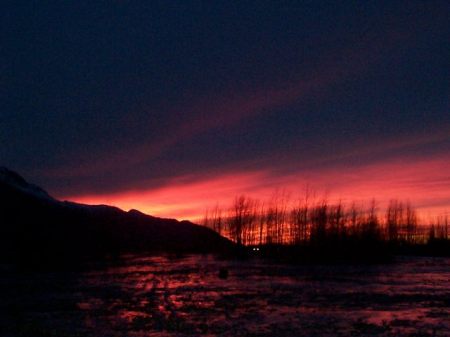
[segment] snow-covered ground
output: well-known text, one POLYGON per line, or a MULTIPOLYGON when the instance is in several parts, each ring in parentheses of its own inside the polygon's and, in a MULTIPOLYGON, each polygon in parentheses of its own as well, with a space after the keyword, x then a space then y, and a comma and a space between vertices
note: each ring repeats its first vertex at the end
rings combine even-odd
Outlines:
POLYGON ((375 266, 294 266, 275 264, 259 260, 235 261, 220 260, 213 257, 196 255, 183 258, 128 256, 108 266, 98 266, 89 272, 27 273, 20 274, 4 269, 0 275, 1 297, 0 335, 7 336, 211 336, 450 336, 450 258, 399 258, 395 264, 375 266), (220 267, 230 271, 227 279, 218 278, 220 267))

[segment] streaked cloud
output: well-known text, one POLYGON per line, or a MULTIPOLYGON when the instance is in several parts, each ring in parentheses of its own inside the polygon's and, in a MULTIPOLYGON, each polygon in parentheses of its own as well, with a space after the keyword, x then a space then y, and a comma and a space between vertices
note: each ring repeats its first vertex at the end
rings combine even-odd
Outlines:
POLYGON ((443 214, 449 210, 450 200, 450 160, 437 157, 421 160, 400 159, 368 165, 303 170, 289 175, 279 175, 272 171, 230 172, 212 177, 193 176, 179 177, 158 188, 153 189, 133 190, 107 195, 91 195, 69 196, 69 198, 80 202, 98 204, 111 204, 126 209, 136 208, 153 215, 189 219, 199 219, 208 207, 213 208, 217 203, 226 209, 232 202, 237 193, 243 193, 255 198, 268 201, 276 191, 287 191, 293 200, 303 197, 306 188, 313 192, 318 199, 325 198, 333 202, 342 201, 348 204, 354 202, 367 203, 374 198, 378 201, 379 208, 383 208, 390 199, 409 201, 425 216, 429 214, 443 214))

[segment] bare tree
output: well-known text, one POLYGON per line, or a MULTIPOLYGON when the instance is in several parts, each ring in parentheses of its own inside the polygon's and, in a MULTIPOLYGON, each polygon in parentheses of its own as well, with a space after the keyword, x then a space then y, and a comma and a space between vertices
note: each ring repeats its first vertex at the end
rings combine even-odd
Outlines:
POLYGON ((218 233, 218 234, 222 235, 222 226, 223 224, 222 211, 217 203, 215 207, 212 211, 210 220, 212 229, 218 233))
POLYGON ((369 240, 373 241, 379 239, 379 222, 377 212, 376 202, 373 198, 368 209, 368 214, 366 222, 363 227, 364 237, 369 240))
POLYGON ((231 210, 229 221, 230 234, 232 238, 238 245, 242 245, 247 243, 248 237, 248 233, 251 229, 255 219, 254 218, 253 208, 254 201, 244 195, 235 198, 234 204, 231 210))
POLYGON ((310 241, 313 243, 322 243, 326 241, 327 235, 328 211, 328 206, 327 202, 323 199, 322 203, 318 204, 312 209, 311 218, 311 236, 310 241))
POLYGON ((259 219, 259 245, 261 246, 263 243, 263 234, 266 229, 267 232, 267 226, 265 230, 264 226, 266 222, 265 210, 264 207, 265 207, 264 203, 262 203, 260 208, 258 217, 259 219))
POLYGON ((401 203, 400 203, 396 200, 391 200, 389 203, 386 213, 386 217, 387 235, 388 240, 392 242, 396 242, 398 240, 399 236, 399 224, 401 217, 401 203))
POLYGON ((383 240, 394 243, 408 243, 415 244, 436 238, 443 239, 448 239, 448 216, 436 218, 427 233, 425 227, 418 226, 418 219, 416 211, 409 202, 403 203, 397 200, 391 200, 386 209, 385 220, 382 224, 379 219, 375 199, 371 202, 368 208, 358 206, 353 202, 350 207, 346 207, 341 201, 335 204, 328 203, 325 199, 314 203, 310 202, 308 193, 295 204, 289 204, 289 195, 284 192, 280 194, 276 191, 269 204, 241 195, 236 197, 226 216, 217 203, 212 210, 207 209, 202 223, 222 235, 227 236, 239 245, 286 244, 292 245, 336 243, 350 240, 378 241, 383 240))
POLYGON ((412 208, 410 203, 408 202, 406 206, 406 241, 410 243, 415 243, 415 238, 417 226, 417 218, 416 211, 412 208))

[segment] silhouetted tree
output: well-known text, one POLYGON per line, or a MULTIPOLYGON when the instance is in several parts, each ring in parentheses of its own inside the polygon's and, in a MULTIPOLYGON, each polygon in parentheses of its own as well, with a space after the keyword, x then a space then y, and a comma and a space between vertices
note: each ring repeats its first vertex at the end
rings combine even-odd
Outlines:
POLYGON ((327 236, 327 232, 326 232, 328 220, 328 205, 325 200, 320 204, 316 205, 312 210, 311 215, 311 234, 310 241, 313 243, 325 243, 327 236))
POLYGON ((394 199, 390 201, 386 209, 384 223, 379 220, 375 199, 367 208, 355 205, 354 201, 348 209, 342 202, 330 204, 326 200, 311 202, 308 194, 296 204, 290 204, 288 194, 284 192, 280 195, 277 191, 273 196, 268 204, 244 195, 236 197, 226 217, 217 204, 212 210, 207 210, 202 223, 223 235, 227 236, 239 245, 306 245, 310 244, 324 246, 331 244, 342 248, 341 242, 379 242, 383 240, 394 245, 407 243, 412 244, 424 243, 435 238, 448 239, 448 217, 439 217, 427 228, 418 226, 418 219, 416 211, 409 202, 405 203, 394 199))
POLYGON ((402 208, 401 204, 396 200, 391 200, 387 209, 386 214, 387 236, 388 240, 392 242, 396 242, 399 237, 399 224, 401 217, 402 208))
POLYGON ((211 215, 211 219, 212 225, 211 224, 212 229, 216 231, 218 234, 222 235, 222 226, 223 222, 222 215, 222 210, 220 209, 218 204, 217 203, 215 207, 213 210, 211 215))
POLYGON ((409 202, 408 202, 406 206, 406 241, 410 243, 414 243, 415 242, 415 238, 417 225, 417 217, 416 212, 411 206, 409 202))
POLYGON ((262 245, 263 243, 263 236, 264 230, 265 232, 264 226, 266 222, 265 209, 264 203, 262 203, 260 209, 258 219, 259 217, 259 245, 262 245))

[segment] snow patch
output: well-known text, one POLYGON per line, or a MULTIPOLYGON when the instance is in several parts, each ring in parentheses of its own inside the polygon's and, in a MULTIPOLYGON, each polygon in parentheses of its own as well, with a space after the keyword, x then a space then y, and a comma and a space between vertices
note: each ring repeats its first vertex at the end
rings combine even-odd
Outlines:
POLYGON ((54 200, 48 193, 36 185, 30 184, 22 177, 18 174, 4 167, 0 167, 0 183, 2 183, 12 187, 26 193, 42 199, 54 200))

